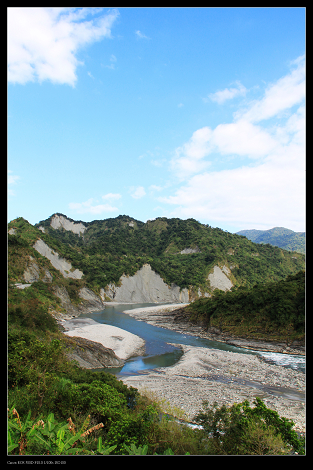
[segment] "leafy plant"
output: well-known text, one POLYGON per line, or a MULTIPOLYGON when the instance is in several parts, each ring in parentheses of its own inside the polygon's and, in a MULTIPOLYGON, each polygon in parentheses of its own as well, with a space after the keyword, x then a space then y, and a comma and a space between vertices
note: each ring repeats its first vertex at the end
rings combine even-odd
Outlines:
POLYGON ((102 444, 102 439, 101 435, 98 439, 97 450, 97 454, 105 455, 109 455, 116 447, 116 445, 110 446, 106 446, 102 444))
POLYGON ((148 451, 148 445, 144 445, 143 447, 140 446, 136 447, 136 445, 132 443, 130 446, 125 445, 125 448, 129 455, 146 455, 148 451))
POLYGON ((74 447, 77 442, 81 438, 84 425, 80 432, 73 434, 69 429, 67 424, 61 423, 57 423, 54 418, 54 415, 51 413, 47 418, 46 423, 44 423, 43 428, 39 430, 36 434, 36 439, 48 450, 50 455, 63 455, 85 453, 84 449, 81 447, 74 447))
POLYGON ((35 424, 30 418, 31 414, 30 410, 24 422, 22 423, 19 415, 16 409, 14 408, 9 410, 8 431, 8 454, 12 453, 17 447, 19 455, 23 455, 26 453, 25 449, 28 443, 34 436, 36 432, 36 427, 41 424, 39 421, 35 424))
POLYGON ((53 413, 50 413, 45 420, 41 419, 36 421, 30 419, 31 412, 29 412, 23 424, 18 413, 15 408, 9 410, 8 431, 8 453, 12 454, 18 447, 19 455, 24 455, 31 454, 34 447, 38 449, 39 444, 42 454, 56 455, 91 454, 109 455, 114 450, 116 446, 111 446, 103 445, 101 435, 98 439, 96 451, 89 449, 85 439, 91 434, 103 427, 103 423, 99 423, 91 428, 87 429, 90 421, 90 415, 85 419, 79 431, 75 431, 75 426, 71 418, 67 419, 67 423, 56 421, 53 413))

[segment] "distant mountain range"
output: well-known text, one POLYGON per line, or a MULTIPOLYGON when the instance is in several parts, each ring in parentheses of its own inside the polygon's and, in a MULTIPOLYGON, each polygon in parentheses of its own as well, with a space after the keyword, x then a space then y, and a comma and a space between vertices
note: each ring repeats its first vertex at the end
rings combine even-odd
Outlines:
POLYGON ((275 227, 268 230, 244 230, 237 232, 237 235, 241 235, 244 236, 250 240, 255 243, 259 243, 268 244, 282 248, 286 250, 293 251, 301 253, 305 253, 305 232, 295 232, 289 229, 282 227, 275 227))

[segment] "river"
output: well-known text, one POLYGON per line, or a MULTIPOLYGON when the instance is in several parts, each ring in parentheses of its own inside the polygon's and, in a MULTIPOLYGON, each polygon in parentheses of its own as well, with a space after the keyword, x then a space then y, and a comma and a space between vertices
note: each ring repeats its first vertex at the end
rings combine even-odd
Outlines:
POLYGON ((233 346, 220 342, 185 334, 179 333, 169 329, 157 327, 136 319, 127 314, 123 313, 123 310, 128 310, 150 306, 161 305, 159 304, 143 303, 141 304, 122 304, 111 306, 106 306, 105 310, 81 315, 80 317, 91 318, 99 323, 106 324, 118 327, 137 335, 144 339, 146 343, 146 348, 145 355, 131 358, 126 361, 123 367, 104 369, 114 374, 121 376, 137 374, 146 369, 153 369, 170 366, 174 364, 179 360, 183 353, 181 348, 170 343, 187 345, 210 348, 246 354, 260 355, 267 362, 268 362, 297 370, 304 373, 305 371, 305 356, 284 354, 251 350, 233 346))

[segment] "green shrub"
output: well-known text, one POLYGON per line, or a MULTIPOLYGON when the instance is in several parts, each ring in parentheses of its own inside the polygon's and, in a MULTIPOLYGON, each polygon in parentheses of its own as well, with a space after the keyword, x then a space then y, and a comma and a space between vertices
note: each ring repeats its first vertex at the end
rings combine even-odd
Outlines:
POLYGON ((254 407, 250 407, 248 400, 241 403, 232 405, 231 407, 223 406, 218 408, 216 403, 211 407, 204 401, 204 410, 197 414, 195 420, 198 424, 202 425, 209 438, 209 452, 216 454, 238 455, 247 454, 255 454, 257 450, 263 454, 283 454, 287 452, 295 452, 299 454, 304 454, 304 438, 299 438, 295 430, 293 430, 294 422, 284 417, 280 417, 277 412, 266 407, 262 400, 257 397, 254 401, 254 407))
POLYGON ((115 454, 120 455, 127 455, 129 447, 133 445, 138 446, 147 445, 147 438, 150 427, 158 420, 158 413, 156 408, 150 404, 143 412, 136 414, 121 415, 119 419, 111 423, 109 430, 106 436, 106 445, 116 445, 115 454))
POLYGON ((57 398, 57 407, 64 416, 68 413, 84 414, 88 413, 98 417, 99 420, 104 420, 105 422, 110 418, 115 418, 126 411, 126 401, 125 397, 112 387, 98 380, 94 380, 91 384, 78 384, 72 383, 61 392, 57 398))

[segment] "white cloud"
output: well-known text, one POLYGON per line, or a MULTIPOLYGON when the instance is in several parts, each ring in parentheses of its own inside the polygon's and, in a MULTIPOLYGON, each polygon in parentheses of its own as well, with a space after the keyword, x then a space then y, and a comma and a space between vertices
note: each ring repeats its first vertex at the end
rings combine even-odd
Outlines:
POLYGON ((152 159, 150 162, 153 166, 158 167, 160 168, 164 166, 164 164, 168 161, 164 158, 159 158, 161 159, 152 159))
MULTIPOLYGON (((8 170, 8 175, 7 182, 8 186, 10 185, 14 185, 20 178, 19 176, 12 174, 12 171, 10 170, 8 170)), ((8 187, 8 195, 11 196, 15 195, 15 191, 8 187)))
POLYGON ((182 146, 177 148, 175 152, 175 156, 171 161, 171 168, 179 178, 189 177, 192 173, 197 173, 207 168, 211 164, 201 160, 210 153, 212 146, 210 142, 212 131, 209 127, 204 127, 194 132, 190 140, 182 146))
POLYGON ((132 187, 131 190, 131 196, 135 199, 139 199, 146 195, 146 193, 144 187, 140 186, 136 187, 138 188, 132 187))
POLYGON ((151 39, 139 30, 138 30, 136 31, 135 32, 136 36, 141 39, 151 39))
POLYGON ((85 213, 96 214, 100 214, 106 212, 113 212, 118 211, 118 207, 114 207, 109 204, 94 204, 94 202, 98 202, 91 198, 85 202, 79 203, 69 203, 69 208, 75 211, 80 214, 85 213))
POLYGON ((115 57, 113 54, 110 56, 110 60, 111 64, 110 65, 106 65, 105 67, 110 69, 115 70, 115 64, 117 61, 116 55, 115 57))
POLYGON ((19 178, 19 176, 15 175, 13 175, 11 170, 8 170, 8 184, 15 184, 16 182, 19 178))
POLYGON ((266 90, 263 99, 250 103, 249 107, 246 111, 237 113, 236 117, 242 118, 251 122, 259 122, 270 118, 278 114, 291 108, 295 105, 303 101, 305 97, 305 56, 301 56, 297 60, 292 62, 298 66, 284 77, 283 77, 276 82, 268 86, 266 90))
POLYGON ((107 194, 103 196, 102 195, 102 199, 107 200, 117 200, 121 198, 122 196, 121 194, 117 193, 109 193, 107 194))
POLYGON ((164 188, 164 187, 156 185, 150 185, 149 188, 150 191, 153 192, 158 191, 158 192, 163 190, 164 188))
POLYGON ((171 169, 177 177, 185 180, 184 184, 173 195, 166 198, 158 198, 159 201, 172 204, 176 207, 172 215, 183 217, 192 217, 208 221, 213 220, 236 224, 244 228, 252 225, 283 226, 299 231, 304 229, 305 174, 304 165, 305 158, 304 113, 304 60, 302 56, 291 65, 295 68, 288 74, 266 88, 264 95, 259 100, 251 102, 249 107, 242 111, 235 113, 233 122, 218 125, 213 129, 206 126, 194 132, 190 140, 177 149, 171 163, 171 169), (219 171, 208 171, 212 158, 216 159, 218 155, 219 165, 231 157, 234 169, 223 169, 219 171), (266 119, 272 118, 270 123, 266 123, 266 119), (243 166, 242 157, 246 158, 243 166))
POLYGON ((212 163, 204 158, 215 152, 221 155, 228 155, 247 156, 254 159, 265 156, 276 148, 278 143, 268 131, 245 120, 242 119, 235 122, 227 124, 220 124, 214 129, 207 127, 202 128, 194 132, 190 140, 182 146, 176 149, 175 156, 171 161, 171 168, 179 178, 185 179, 208 168, 212 163))
POLYGON ((167 198, 157 198, 161 202, 165 202, 176 205, 175 214, 181 217, 192 217, 198 219, 210 221, 221 221, 225 223, 241 224, 243 229, 248 224, 267 223, 270 227, 283 226, 296 230, 302 230, 304 217, 305 186, 303 148, 294 145, 293 148, 281 155, 283 161, 279 163, 275 158, 253 167, 246 166, 239 168, 195 175, 186 184, 176 191, 175 195, 167 198))
POLYGON ((267 131, 258 126, 252 124, 245 120, 241 119, 233 123, 227 124, 221 124, 216 127, 212 133, 212 137, 211 141, 216 151, 222 154, 234 154, 242 156, 249 156, 250 158, 261 157, 267 154, 277 146, 276 142, 267 131))
POLYGON ((247 91, 247 89, 238 81, 235 83, 237 84, 237 88, 227 88, 223 90, 212 93, 208 95, 209 99, 219 104, 223 104, 226 100, 232 99, 238 96, 245 96, 247 91))
POLYGON ((119 13, 116 9, 103 13, 103 9, 99 8, 47 7, 9 7, 8 12, 8 82, 24 84, 29 81, 40 81, 49 80, 55 83, 74 85, 77 79, 76 70, 78 65, 83 65, 77 58, 77 53, 80 47, 84 46, 111 36, 111 29, 119 13), (87 20, 88 16, 93 16, 97 16, 87 20))

